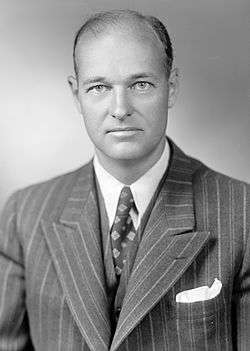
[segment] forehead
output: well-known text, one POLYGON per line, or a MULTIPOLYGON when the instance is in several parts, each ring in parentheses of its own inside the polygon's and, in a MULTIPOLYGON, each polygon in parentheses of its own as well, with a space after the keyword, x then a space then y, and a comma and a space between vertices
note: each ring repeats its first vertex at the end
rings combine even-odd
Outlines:
POLYGON ((143 30, 141 27, 133 28, 117 28, 112 30, 108 30, 103 33, 95 35, 88 33, 83 35, 79 41, 76 52, 76 58, 79 75, 81 77, 96 75, 120 78, 135 74, 141 71, 145 72, 150 71, 155 74, 161 74, 165 68, 164 64, 165 54, 163 45, 152 31, 147 29, 143 30))

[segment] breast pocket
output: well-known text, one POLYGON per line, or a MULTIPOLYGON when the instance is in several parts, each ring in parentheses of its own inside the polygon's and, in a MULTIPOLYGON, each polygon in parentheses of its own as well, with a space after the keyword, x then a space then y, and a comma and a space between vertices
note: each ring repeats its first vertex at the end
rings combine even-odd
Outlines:
POLYGON ((190 303, 174 303, 173 308, 173 317, 176 324, 175 326, 178 338, 178 342, 182 347, 183 350, 225 350, 225 345, 228 341, 228 328, 230 324, 229 320, 230 312, 230 304, 227 304, 223 296, 223 290, 215 298, 208 300, 190 303))

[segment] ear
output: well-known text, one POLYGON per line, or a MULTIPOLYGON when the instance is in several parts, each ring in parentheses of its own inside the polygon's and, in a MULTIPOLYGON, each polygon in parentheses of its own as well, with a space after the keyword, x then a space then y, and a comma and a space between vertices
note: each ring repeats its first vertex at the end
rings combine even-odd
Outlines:
POLYGON ((178 68, 175 68, 171 70, 170 75, 168 81, 169 86, 168 103, 168 107, 170 108, 174 106, 179 90, 179 72, 178 68))
POLYGON ((74 100, 76 106, 79 113, 81 114, 81 108, 79 100, 79 94, 78 96, 79 91, 78 87, 78 83, 76 78, 72 76, 69 76, 67 79, 69 85, 72 92, 72 93, 74 100))

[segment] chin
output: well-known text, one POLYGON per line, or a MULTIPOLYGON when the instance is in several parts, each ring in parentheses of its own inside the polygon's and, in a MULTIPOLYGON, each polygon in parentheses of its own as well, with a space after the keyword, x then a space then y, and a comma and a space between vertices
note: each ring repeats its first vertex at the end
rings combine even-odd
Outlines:
POLYGON ((135 161, 145 156, 142 150, 132 150, 127 148, 124 150, 116 150, 112 152, 109 151, 108 156, 114 160, 121 161, 135 161))

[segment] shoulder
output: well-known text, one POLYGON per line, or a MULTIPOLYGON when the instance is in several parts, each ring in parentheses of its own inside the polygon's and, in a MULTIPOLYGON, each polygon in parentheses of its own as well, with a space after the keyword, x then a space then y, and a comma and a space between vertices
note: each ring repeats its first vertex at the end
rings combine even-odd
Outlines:
POLYGON ((69 188, 73 186, 79 176, 83 178, 89 174, 92 167, 92 162, 89 162, 81 167, 66 173, 57 176, 42 182, 34 184, 19 190, 15 193, 17 197, 22 199, 29 196, 31 200, 34 199, 38 202, 40 197, 49 196, 55 196, 55 194, 63 193, 69 188))
POLYGON ((11 215, 17 217, 17 223, 19 218, 32 223, 33 218, 37 218, 42 209, 48 211, 57 204, 63 203, 65 197, 70 193, 72 188, 80 177, 82 181, 82 184, 87 183, 89 175, 92 175, 92 161, 75 170, 57 176, 42 182, 34 184, 16 191, 11 195, 6 203, 1 216, 3 220, 11 215))
POLYGON ((187 179, 187 174, 189 175, 189 179, 193 185, 200 183, 207 187, 208 185, 211 189, 220 186, 228 186, 233 187, 236 189, 243 189, 243 188, 247 191, 249 191, 250 184, 226 175, 211 168, 205 164, 201 161, 189 155, 184 152, 169 138, 170 149, 171 147, 172 160, 170 167, 176 171, 182 170, 182 172, 187 179))
POLYGON ((200 161, 196 159, 190 157, 191 166, 192 170, 193 178, 193 184, 197 183, 201 185, 210 191, 225 192, 225 196, 228 191, 234 192, 234 195, 246 193, 244 194, 250 196, 250 184, 244 181, 240 180, 234 178, 212 169, 200 161))
POLYGON ((179 177, 181 177, 187 180, 188 179, 192 187, 195 199, 196 200, 208 202, 212 204, 222 205, 226 207, 230 206, 234 206, 236 210, 240 211, 243 207, 250 212, 250 184, 226 175, 212 169, 199 160, 190 156, 185 153, 170 140, 170 144, 172 151, 172 169, 180 173, 179 177))
POLYGON ((214 227, 217 225, 216 221, 220 219, 220 223, 225 223, 225 221, 229 221, 234 227, 239 232, 246 231, 250 226, 250 184, 226 175, 212 169, 201 162, 193 158, 190 158, 192 173, 192 183, 194 198, 193 198, 195 207, 196 215, 202 214, 203 220, 207 215, 210 219, 210 223, 214 223, 214 227))

